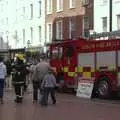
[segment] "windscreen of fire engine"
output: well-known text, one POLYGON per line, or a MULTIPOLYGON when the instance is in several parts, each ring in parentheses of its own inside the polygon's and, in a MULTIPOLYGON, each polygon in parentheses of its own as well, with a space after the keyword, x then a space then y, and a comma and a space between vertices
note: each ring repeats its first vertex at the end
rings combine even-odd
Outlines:
POLYGON ((58 47, 52 50, 52 59, 61 59, 63 56, 63 48, 62 47, 58 47))
POLYGON ((72 46, 68 46, 70 47, 67 47, 66 56, 68 57, 72 57, 74 51, 72 46))

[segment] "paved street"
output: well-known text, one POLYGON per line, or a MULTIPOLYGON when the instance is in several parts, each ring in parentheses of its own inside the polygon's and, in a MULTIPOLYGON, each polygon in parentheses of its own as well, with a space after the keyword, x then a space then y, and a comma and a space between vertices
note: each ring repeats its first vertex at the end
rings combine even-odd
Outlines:
POLYGON ((25 98, 22 104, 15 104, 13 101, 14 97, 13 96, 13 92, 9 91, 6 91, 5 96, 5 103, 2 105, 0 105, 0 120, 119 120, 120 118, 120 102, 118 101, 111 101, 89 100, 85 100, 78 98, 77 97, 73 95, 63 94, 57 94, 57 105, 55 106, 50 104, 47 108, 43 107, 42 107, 38 104, 33 104, 32 101, 32 95, 29 91, 29 93, 26 93, 25 98))

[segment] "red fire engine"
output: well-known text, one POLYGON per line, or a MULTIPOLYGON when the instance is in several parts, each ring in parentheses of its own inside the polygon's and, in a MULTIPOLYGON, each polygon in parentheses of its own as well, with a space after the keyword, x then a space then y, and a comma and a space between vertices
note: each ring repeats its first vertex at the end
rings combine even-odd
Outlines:
POLYGON ((68 40, 61 42, 57 42, 50 44, 50 49, 49 47, 50 55, 50 64, 56 69, 57 75, 57 80, 61 83, 63 88, 75 88, 76 86, 76 77, 78 81, 79 80, 87 80, 94 81, 94 88, 95 94, 96 92, 99 97, 108 97, 112 91, 119 91, 120 83, 120 38, 117 39, 99 40, 88 40, 84 39, 74 40, 68 40))

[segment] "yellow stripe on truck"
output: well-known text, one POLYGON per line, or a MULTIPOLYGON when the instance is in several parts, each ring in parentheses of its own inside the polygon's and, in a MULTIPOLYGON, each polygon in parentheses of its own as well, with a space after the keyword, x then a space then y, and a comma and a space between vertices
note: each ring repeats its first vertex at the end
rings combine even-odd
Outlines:
POLYGON ((64 72, 68 72, 68 67, 64 67, 64 72))
POLYGON ((95 72, 95 68, 91 68, 91 72, 95 72))
POLYGON ((75 76, 75 72, 68 72, 68 76, 70 77, 74 77, 75 76))
POLYGON ((83 77, 87 78, 91 78, 91 72, 83 72, 83 77))
POLYGON ((120 81, 120 72, 118 72, 118 78, 120 81))
POLYGON ((78 72, 83 72, 83 67, 78 67, 77 73, 78 72))
POLYGON ((78 68, 76 66, 75 68, 75 72, 78 72, 78 68))

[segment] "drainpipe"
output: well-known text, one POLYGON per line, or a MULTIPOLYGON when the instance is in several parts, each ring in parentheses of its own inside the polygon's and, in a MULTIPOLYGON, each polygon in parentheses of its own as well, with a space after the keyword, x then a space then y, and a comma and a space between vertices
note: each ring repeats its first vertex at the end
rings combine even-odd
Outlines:
POLYGON ((111 33, 112 29, 112 0, 110 0, 109 7, 109 18, 110 16, 109 23, 109 30, 111 33))

